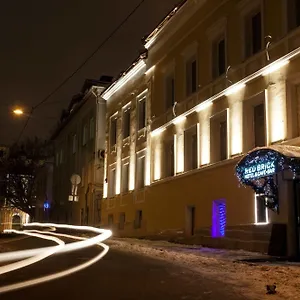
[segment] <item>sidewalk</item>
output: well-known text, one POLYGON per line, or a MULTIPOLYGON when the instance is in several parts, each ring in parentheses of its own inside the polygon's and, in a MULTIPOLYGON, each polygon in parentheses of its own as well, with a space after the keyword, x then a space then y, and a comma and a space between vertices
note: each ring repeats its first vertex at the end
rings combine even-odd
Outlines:
POLYGON ((189 269, 222 283, 231 285, 241 293, 250 299, 276 299, 300 299, 300 263, 289 263, 274 261, 269 256, 240 250, 233 250, 211 249, 199 246, 195 246, 175 244, 163 241, 153 241, 133 239, 119 239, 115 238, 106 242, 111 248, 136 254, 146 255, 155 259, 162 259, 189 269), (277 294, 273 295, 266 295, 266 285, 275 283, 277 287, 277 294), (262 263, 261 260, 271 260, 262 263))

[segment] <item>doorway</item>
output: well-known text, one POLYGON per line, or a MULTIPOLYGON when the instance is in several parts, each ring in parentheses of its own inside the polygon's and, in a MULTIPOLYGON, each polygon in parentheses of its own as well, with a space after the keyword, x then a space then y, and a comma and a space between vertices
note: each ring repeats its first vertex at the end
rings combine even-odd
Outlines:
POLYGON ((14 215, 12 218, 12 229, 19 230, 21 227, 21 217, 18 215, 14 215))
POLYGON ((297 257, 300 257, 300 181, 298 180, 294 182, 294 189, 295 193, 294 200, 295 221, 294 224, 295 222, 296 240, 296 252, 297 257))
POLYGON ((186 211, 186 234, 189 236, 193 236, 195 233, 195 206, 187 206, 186 211))

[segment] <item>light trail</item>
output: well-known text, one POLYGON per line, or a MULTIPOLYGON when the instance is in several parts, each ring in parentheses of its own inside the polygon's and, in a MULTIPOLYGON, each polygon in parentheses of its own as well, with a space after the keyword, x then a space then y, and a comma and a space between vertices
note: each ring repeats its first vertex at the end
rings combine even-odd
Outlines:
MULTIPOLYGON (((0 294, 27 287, 43 283, 70 275, 74 273, 82 270, 90 266, 98 261, 107 254, 109 247, 101 242, 112 236, 112 231, 86 226, 78 226, 62 224, 44 223, 30 223, 25 226, 36 227, 46 227, 51 231, 28 230, 23 231, 7 230, 4 232, 12 232, 20 234, 24 234, 34 236, 40 238, 57 242, 59 246, 45 247, 37 249, 33 249, 0 254, 0 261, 6 261, 24 258, 27 257, 32 257, 19 262, 10 264, 3 267, 6 272, 12 271, 39 261, 53 254, 64 253, 81 249, 94 245, 98 245, 104 248, 100 254, 84 263, 72 268, 56 273, 38 278, 0 287, 0 294), (87 238, 75 236, 67 234, 62 234, 54 232, 56 228, 72 229, 97 233, 99 234, 92 238, 87 238), (58 236, 82 241, 71 243, 66 245, 62 240, 52 236, 58 236)), ((0 269, 0 274, 3 274, 4 272, 1 273, 1 267, 0 269)))
MULTIPOLYGON (((98 235, 92 238, 88 239, 84 239, 83 241, 71 243, 66 245, 58 250, 57 253, 64 253, 85 248, 100 243, 109 238, 113 233, 109 230, 101 229, 88 226, 79 226, 63 224, 43 223, 29 223, 24 225, 28 227, 35 227, 33 226, 42 227, 50 227, 53 231, 53 227, 68 229, 72 229, 82 231, 88 231, 98 233, 98 235)), ((54 248, 52 247, 45 247, 36 249, 32 249, 19 251, 15 251, 7 253, 0 253, 0 262, 10 261, 17 260, 36 255, 40 254, 43 251, 54 248)), ((10 232, 10 230, 6 230, 3 232, 10 232)))
POLYGON ((23 234, 30 236, 52 241, 58 244, 58 246, 51 247, 50 249, 44 250, 38 255, 13 263, 0 267, 0 275, 9 272, 28 266, 44 259, 50 256, 56 252, 60 249, 64 247, 65 243, 65 242, 57 238, 51 236, 47 236, 37 233, 24 232, 20 232, 12 229, 12 233, 23 234))

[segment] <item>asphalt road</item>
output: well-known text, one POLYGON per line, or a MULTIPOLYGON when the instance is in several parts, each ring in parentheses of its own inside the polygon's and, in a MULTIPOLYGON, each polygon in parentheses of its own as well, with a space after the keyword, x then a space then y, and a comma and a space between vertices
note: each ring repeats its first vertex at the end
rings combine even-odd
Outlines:
MULTIPOLYGON (((53 299, 58 300, 67 299, 107 299, 112 300, 124 299, 167 300, 186 299, 233 300, 246 299, 242 295, 238 295, 229 287, 220 282, 215 282, 198 274, 163 261, 111 249, 107 255, 100 261, 84 270, 66 277, 35 286, 6 293, 0 295, 0 300, 28 299, 32 300, 39 299, 53 299)), ((99 254, 100 248, 94 247, 79 251, 55 256, 33 265, 7 274, 0 275, 0 286, 34 278, 61 271, 82 263, 99 254)), ((41 242, 33 238, 28 238, 11 243, 14 247, 27 248, 40 247, 41 242)))

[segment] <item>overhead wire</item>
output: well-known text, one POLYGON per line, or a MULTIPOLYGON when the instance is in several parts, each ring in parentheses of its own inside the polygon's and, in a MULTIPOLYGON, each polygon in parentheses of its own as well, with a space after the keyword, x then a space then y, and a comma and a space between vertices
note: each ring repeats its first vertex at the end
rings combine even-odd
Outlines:
POLYGON ((112 38, 115 34, 130 18, 141 6, 146 0, 141 0, 130 12, 116 27, 97 47, 72 73, 67 77, 55 88, 42 100, 40 102, 33 106, 20 133, 16 142, 17 143, 19 142, 27 127, 29 123, 30 119, 33 114, 35 110, 45 103, 59 90, 76 74, 85 66, 90 59, 94 57, 97 52, 112 38))

